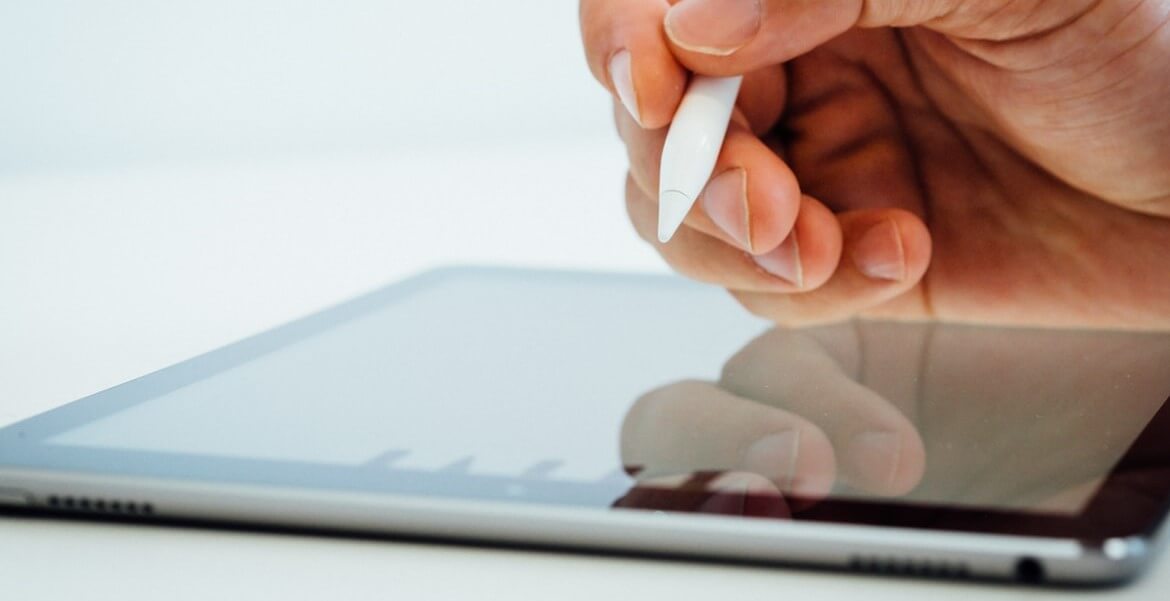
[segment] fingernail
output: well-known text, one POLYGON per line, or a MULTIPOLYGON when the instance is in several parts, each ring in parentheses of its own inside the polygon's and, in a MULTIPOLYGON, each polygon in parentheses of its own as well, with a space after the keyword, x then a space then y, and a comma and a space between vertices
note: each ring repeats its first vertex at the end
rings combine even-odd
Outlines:
POLYGON ((665 20, 665 31, 675 44, 690 51, 721 56, 730 55, 750 41, 760 28, 761 18, 760 0, 683 0, 668 11, 665 20))
POLYGON ((797 234, 794 230, 784 242, 774 250, 768 253, 751 257, 765 271, 794 285, 798 288, 803 288, 803 271, 797 234))
POLYGON ((703 208, 714 223, 734 240, 745 250, 751 251, 749 206, 747 201, 746 172, 740 167, 725 172, 712 179, 705 188, 700 199, 703 208))
POLYGON ((891 485, 900 461, 901 447, 901 440, 896 434, 886 431, 867 431, 854 436, 850 444, 848 455, 859 484, 866 488, 885 489, 891 485))
POLYGON ((799 442, 799 432, 794 430, 787 430, 768 435, 753 443, 746 450, 742 460, 744 469, 768 478, 778 485, 782 491, 790 491, 795 477, 799 442))
POLYGON ((631 56, 628 50, 623 49, 614 54, 610 60, 609 69, 612 82, 620 100, 633 119, 640 125, 642 123, 635 89, 631 64, 631 56))
POLYGON ((893 220, 888 219, 870 228, 855 244, 852 253, 853 262, 861 272, 871 278, 899 282, 906 278, 905 254, 900 233, 896 224, 893 220))

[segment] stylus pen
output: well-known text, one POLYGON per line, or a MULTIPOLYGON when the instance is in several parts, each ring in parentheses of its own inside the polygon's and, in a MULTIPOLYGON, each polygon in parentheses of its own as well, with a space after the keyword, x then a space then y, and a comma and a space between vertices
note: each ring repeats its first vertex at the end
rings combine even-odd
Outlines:
POLYGON ((668 242, 678 230, 711 176, 725 137, 743 77, 712 77, 695 75, 678 108, 665 141, 660 169, 658 238, 663 243, 668 242))

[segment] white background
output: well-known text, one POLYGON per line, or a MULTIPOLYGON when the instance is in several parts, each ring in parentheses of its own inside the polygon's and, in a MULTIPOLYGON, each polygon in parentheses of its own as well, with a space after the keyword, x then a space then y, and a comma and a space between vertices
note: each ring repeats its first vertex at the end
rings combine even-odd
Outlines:
MULTIPOLYGON (((40 0, 0 3, 0 425, 37 413, 436 265, 466 262, 637 271, 663 270, 653 253, 637 240, 626 221, 620 194, 625 158, 612 132, 608 100, 588 75, 579 47, 575 3, 566 0, 326 2, 258 0, 149 2, 40 0)), ((750 598, 893 599, 1065 597, 1068 593, 874 578, 802 571, 324 538, 0 519, 0 584, 9 599, 427 598, 750 598)), ((1170 585, 1170 565, 1161 560, 1145 581, 1104 598, 1161 599, 1170 585)))

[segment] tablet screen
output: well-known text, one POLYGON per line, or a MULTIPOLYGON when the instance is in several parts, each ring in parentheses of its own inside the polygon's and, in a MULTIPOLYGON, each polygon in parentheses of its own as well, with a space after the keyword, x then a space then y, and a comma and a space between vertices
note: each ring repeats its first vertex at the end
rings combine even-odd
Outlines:
POLYGON ((623 475, 617 435, 627 409, 639 395, 680 378, 717 378, 721 364, 744 343, 764 331, 765 324, 736 309, 730 297, 720 291, 661 282, 608 285, 589 278, 522 279, 480 272, 435 281, 360 317, 112 415, 51 437, 51 444, 139 450, 349 466, 375 464, 422 471, 455 470, 478 475, 517 476, 538 471, 548 479, 593 482, 623 475))
MULTIPOLYGON (((1140 333, 1005 329, 955 325, 854 322, 800 330, 781 329, 750 316, 723 291, 670 278, 541 273, 497 270, 457 270, 435 273, 81 402, 89 408, 43 424, 43 444, 59 452, 58 464, 87 462, 133 473, 543 503, 833 519, 851 503, 1005 512, 1072 518, 1084 512, 1143 437, 1170 435, 1153 431, 1170 388, 1170 335, 1140 333)), ((1162 472, 1165 459, 1141 457, 1162 472)))

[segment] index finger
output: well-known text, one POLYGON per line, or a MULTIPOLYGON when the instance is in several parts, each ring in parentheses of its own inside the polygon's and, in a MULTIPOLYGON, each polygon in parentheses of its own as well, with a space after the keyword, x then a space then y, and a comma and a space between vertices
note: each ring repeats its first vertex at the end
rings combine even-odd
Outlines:
POLYGON ((665 127, 672 119, 684 92, 688 78, 687 72, 675 59, 666 40, 663 25, 666 12, 670 6, 666 0, 580 0, 580 23, 587 61, 593 74, 609 91, 617 96, 640 126, 650 129, 665 127))

